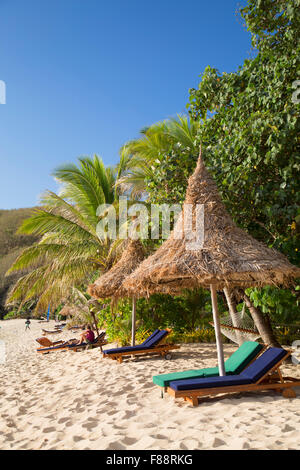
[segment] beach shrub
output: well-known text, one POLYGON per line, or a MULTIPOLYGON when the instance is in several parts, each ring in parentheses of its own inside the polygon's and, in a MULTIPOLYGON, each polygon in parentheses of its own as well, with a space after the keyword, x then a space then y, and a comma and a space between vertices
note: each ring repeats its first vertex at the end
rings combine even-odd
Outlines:
MULTIPOLYGON (((165 295, 154 295, 147 299, 138 299, 136 307, 136 343, 141 342, 157 328, 172 328, 172 334, 168 337, 168 341, 173 342, 214 342, 214 330, 209 323, 212 319, 210 296, 209 292, 203 289, 194 291, 187 291, 185 295, 176 297, 165 295)), ((106 330, 109 341, 116 341, 123 345, 130 344, 131 340, 132 314, 132 305, 130 300, 121 300, 116 307, 111 308, 108 302, 106 307, 97 314, 99 328, 106 330)), ((225 307, 220 298, 219 307, 221 313, 225 307)))
POLYGON ((30 313, 29 315, 28 312, 24 311, 13 310, 4 315, 3 320, 20 319, 24 319, 30 317, 30 313))
POLYGON ((291 346, 294 341, 300 340, 300 324, 296 325, 288 325, 282 326, 274 325, 274 330, 276 337, 281 345, 287 346, 291 346))

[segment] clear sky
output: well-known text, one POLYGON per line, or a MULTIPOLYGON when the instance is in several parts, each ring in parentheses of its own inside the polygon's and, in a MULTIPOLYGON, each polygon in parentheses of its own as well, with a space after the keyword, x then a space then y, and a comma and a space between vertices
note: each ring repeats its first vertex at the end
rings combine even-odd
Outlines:
POLYGON ((37 205, 39 194, 46 189, 57 189, 50 172, 61 163, 75 162, 78 156, 99 154, 107 165, 117 164, 119 148, 127 141, 137 136, 140 129, 147 125, 185 111, 189 88, 197 87, 200 75, 207 65, 217 67, 220 71, 233 72, 250 54, 250 37, 236 13, 239 4, 245 4, 242 0, 108 0, 0 0, 0 79, 6 83, 6 104, 0 104, 0 208, 7 209, 37 205))

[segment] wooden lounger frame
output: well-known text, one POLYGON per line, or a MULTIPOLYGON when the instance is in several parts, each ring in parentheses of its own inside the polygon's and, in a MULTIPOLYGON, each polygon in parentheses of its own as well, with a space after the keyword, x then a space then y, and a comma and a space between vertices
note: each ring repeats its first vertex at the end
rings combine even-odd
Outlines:
MULTIPOLYGON (((62 340, 60 340, 52 342, 51 340, 44 336, 45 337, 38 338, 35 340, 39 343, 42 348, 47 348, 60 345, 60 344, 64 344, 68 341, 62 340), (50 343, 47 345, 43 344, 38 340, 41 340, 44 339, 50 343)), ((69 342, 76 341, 76 338, 71 338, 73 339, 68 340, 69 342)))
POLYGON ((102 339, 101 341, 94 342, 94 343, 79 345, 75 346, 71 348, 67 348, 75 352, 82 349, 86 350, 93 349, 99 347, 100 347, 102 353, 102 346, 108 344, 106 340, 102 339))
POLYGON ((201 389, 193 390, 184 390, 176 391, 169 387, 167 389, 168 394, 176 398, 184 398, 184 400, 196 407, 199 403, 199 397, 210 396, 232 393, 257 391, 268 390, 272 390, 283 393, 281 394, 287 398, 296 398, 296 393, 292 387, 296 386, 300 386, 300 379, 296 379, 291 377, 283 377, 280 368, 283 362, 291 355, 291 351, 288 351, 286 355, 272 368, 260 379, 254 384, 250 384, 201 389))
POLYGON ((163 357, 167 355, 170 350, 179 349, 180 346, 173 344, 163 344, 163 342, 166 338, 171 332, 169 328, 164 329, 168 332, 156 345, 150 348, 146 349, 137 350, 133 350, 125 352, 118 352, 109 354, 105 354, 105 351, 103 351, 103 358, 109 358, 113 360, 117 360, 119 363, 123 363, 123 357, 128 356, 142 356, 155 355, 159 355, 163 357))
POLYGON ((103 338, 105 338, 105 333, 97 342, 86 344, 77 345, 71 348, 69 346, 71 345, 64 344, 63 343, 61 347, 54 348, 56 349, 46 348, 38 349, 37 352, 42 354, 46 354, 52 352, 66 350, 70 350, 76 352, 79 350, 86 350, 95 348, 100 347, 102 353, 102 346, 107 345, 107 341, 103 338))
MULTIPOLYGON (((256 361, 257 358, 267 349, 268 349, 268 345, 264 344, 263 343, 263 347, 249 363, 249 364, 246 365, 242 371, 246 369, 252 362, 256 361)), ((164 393, 168 391, 168 387, 162 387, 159 385, 157 386, 161 388, 161 396, 163 399, 164 393)), ((185 380, 183 379, 178 379, 173 382, 175 382, 178 380, 185 380)), ((207 377, 199 377, 199 379, 203 378, 203 379, 207 377)), ((196 379, 198 377, 193 377, 193 379, 196 379)))
POLYGON ((62 333, 62 330, 61 329, 53 330, 53 331, 42 329, 42 331, 45 335, 58 334, 62 333))

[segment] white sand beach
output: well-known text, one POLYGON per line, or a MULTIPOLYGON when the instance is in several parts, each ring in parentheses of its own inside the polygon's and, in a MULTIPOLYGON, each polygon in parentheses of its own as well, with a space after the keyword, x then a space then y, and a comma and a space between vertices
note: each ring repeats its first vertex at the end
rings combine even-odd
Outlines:
MULTIPOLYGON (((0 321, 0 339, 6 343, 6 362, 0 365, 0 449, 102 449, 119 450, 148 449, 152 450, 233 449, 300 449, 300 388, 296 388, 297 398, 287 399, 273 392, 261 393, 249 393, 232 397, 206 399, 197 407, 193 408, 182 400, 173 400, 170 396, 160 397, 160 389, 152 383, 152 376, 156 374, 217 365, 215 344, 186 344, 173 354, 173 359, 169 361, 156 357, 125 361, 121 364, 102 358, 99 349, 75 353, 69 351, 40 355, 36 353, 37 344, 35 338, 40 337, 42 325, 33 319, 30 331, 25 331, 25 320, 0 321)), ((300 377, 300 367, 288 364, 282 368, 285 374, 300 377)), ((224 345, 226 357, 237 348, 233 345, 224 345)), ((74 333, 66 332, 50 340, 74 337, 74 333)), ((46 329, 53 329, 54 322, 50 322, 46 329)))

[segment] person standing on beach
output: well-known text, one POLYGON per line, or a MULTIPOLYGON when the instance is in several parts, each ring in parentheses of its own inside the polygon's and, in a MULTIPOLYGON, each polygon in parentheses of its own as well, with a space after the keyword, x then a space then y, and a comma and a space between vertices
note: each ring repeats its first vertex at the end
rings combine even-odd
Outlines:
POLYGON ((29 318, 28 317, 25 323, 25 331, 28 329, 30 329, 30 325, 31 323, 29 318))

